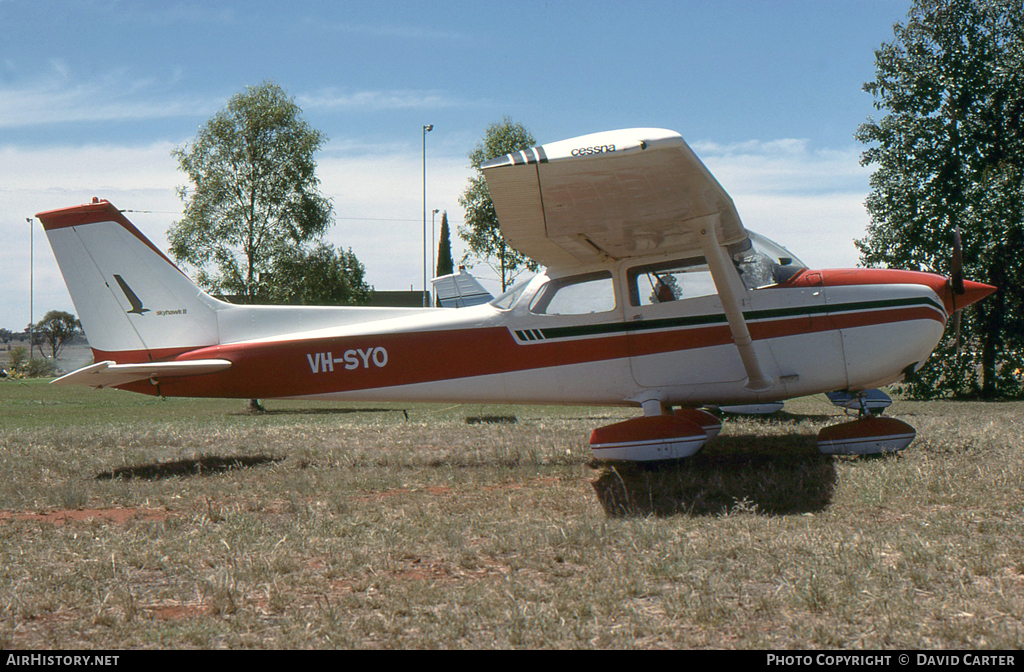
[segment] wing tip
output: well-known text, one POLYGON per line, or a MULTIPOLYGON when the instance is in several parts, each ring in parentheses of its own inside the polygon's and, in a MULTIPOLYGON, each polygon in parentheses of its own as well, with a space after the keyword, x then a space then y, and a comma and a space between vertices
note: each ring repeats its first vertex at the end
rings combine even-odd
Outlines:
POLYGON ((548 158, 543 146, 539 145, 497 157, 484 162, 480 166, 481 170, 486 170, 499 167, 517 165, 530 165, 548 162, 548 158))

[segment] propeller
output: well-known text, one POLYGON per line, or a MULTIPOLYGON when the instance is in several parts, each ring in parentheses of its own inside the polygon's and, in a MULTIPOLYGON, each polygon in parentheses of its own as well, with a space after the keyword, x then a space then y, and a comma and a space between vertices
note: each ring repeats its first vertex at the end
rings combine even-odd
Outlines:
POLYGON ((961 309, 956 309, 956 297, 964 295, 966 291, 964 283, 961 234, 959 226, 955 226, 953 233, 953 248, 949 281, 953 296, 954 308, 955 353, 960 353, 961 309))
POLYGON ((955 295, 964 295, 966 291, 964 283, 961 234, 959 226, 955 226, 953 234, 953 250, 951 262, 951 269, 950 282, 955 295))

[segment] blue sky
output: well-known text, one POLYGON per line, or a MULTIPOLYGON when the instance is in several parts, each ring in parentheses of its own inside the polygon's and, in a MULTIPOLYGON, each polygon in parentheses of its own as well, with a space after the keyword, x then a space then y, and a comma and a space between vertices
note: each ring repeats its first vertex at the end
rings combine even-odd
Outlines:
MULTIPOLYGON (((910 0, 595 2, 559 1, 193 2, 0 0, 0 297, 0 326, 21 331, 29 320, 29 230, 25 219, 37 212, 104 197, 126 210, 140 229, 165 249, 165 232, 182 210, 174 189, 185 182, 169 152, 192 138, 201 124, 244 87, 272 79, 296 98, 308 122, 330 138, 318 159, 322 191, 333 199, 337 222, 328 239, 357 253, 376 289, 401 289, 422 284, 422 125, 435 125, 427 140, 428 209, 447 210, 453 225, 463 218, 457 200, 471 174, 466 157, 488 125, 507 115, 525 124, 541 143, 598 131, 637 126, 665 127, 681 132, 733 197, 745 225, 781 242, 813 266, 850 266, 858 262, 852 240, 863 235, 868 219, 863 207, 870 172, 858 164, 861 150, 852 133, 875 110, 861 85, 874 77, 874 51, 906 17, 910 0)), ((49 309, 74 310, 39 225, 35 237, 35 320, 49 309)))

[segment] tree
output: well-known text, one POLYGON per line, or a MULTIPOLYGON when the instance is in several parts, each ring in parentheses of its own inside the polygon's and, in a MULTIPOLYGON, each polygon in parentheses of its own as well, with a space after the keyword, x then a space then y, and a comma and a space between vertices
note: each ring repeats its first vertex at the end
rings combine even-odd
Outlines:
MULTIPOLYGON (((451 246, 450 231, 447 219, 447 213, 445 210, 442 217, 441 229, 437 253, 437 264, 435 270, 435 277, 438 277, 454 273, 454 263, 451 251, 451 246)), ((435 296, 434 298, 436 307, 441 307, 441 301, 439 296, 435 296)))
POLYGON ((1024 282, 1024 131, 1024 10, 1019 0, 916 0, 905 23, 894 26, 894 40, 876 51, 876 79, 863 87, 875 97, 875 108, 887 112, 880 122, 870 119, 857 130, 857 139, 871 146, 863 153, 862 164, 876 166, 866 204, 871 220, 866 237, 856 242, 864 265, 902 267, 949 274, 954 228, 963 230, 965 277, 995 285, 1000 290, 964 313, 959 353, 950 328, 929 364, 906 389, 915 396, 1019 396, 1024 392, 1020 377, 1024 367, 1024 295, 1017 290, 1024 282))
POLYGON ((176 148, 172 153, 194 188, 182 187, 177 191, 186 205, 183 219, 175 223, 167 233, 174 258, 197 268, 197 281, 209 291, 241 297, 247 303, 257 302, 270 292, 261 283, 272 274, 276 261, 294 247, 321 237, 332 223, 332 203, 318 192, 314 155, 327 139, 301 119, 301 109, 278 85, 267 82, 232 97, 226 107, 208 121, 191 144, 176 148))
POLYGON ((64 311, 52 310, 45 314, 41 321, 35 324, 33 330, 50 348, 52 357, 56 358, 65 345, 73 338, 81 332, 81 325, 79 321, 74 315, 64 311))
POLYGON ((487 160, 534 146, 536 142, 526 127, 508 117, 504 117, 501 123, 490 124, 482 140, 469 155, 472 167, 477 169, 477 175, 469 180, 469 185, 459 200, 465 211, 465 225, 459 228, 459 235, 470 247, 463 260, 472 256, 488 265, 500 275, 503 293, 516 275, 526 270, 537 270, 537 263, 509 247, 501 234, 497 217, 480 165, 487 160))
POLYGON ((437 256, 436 276, 441 276, 450 274, 454 272, 454 263, 451 250, 451 245, 450 232, 447 217, 447 212, 443 211, 437 256))
POLYGON ((351 250, 336 249, 328 244, 322 243, 311 250, 295 248, 282 255, 276 260, 268 292, 270 303, 300 305, 360 305, 369 302, 373 289, 364 281, 365 269, 351 250))

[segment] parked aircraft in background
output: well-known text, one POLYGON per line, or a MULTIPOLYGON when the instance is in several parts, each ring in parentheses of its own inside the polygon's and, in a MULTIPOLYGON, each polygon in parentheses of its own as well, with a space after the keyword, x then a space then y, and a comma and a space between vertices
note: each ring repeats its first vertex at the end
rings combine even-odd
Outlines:
MULTIPOLYGON (((686 457, 699 450, 721 425, 703 406, 761 405, 815 393, 843 391, 852 399, 871 400, 864 392, 901 379, 920 368, 936 346, 951 314, 995 290, 991 286, 919 272, 870 269, 812 270, 785 248, 744 228, 729 196, 677 133, 660 129, 623 129, 550 143, 485 162, 482 166, 506 241, 547 269, 488 303, 462 308, 299 307, 230 305, 203 293, 108 201, 102 201, 39 214, 95 355, 96 363, 53 381, 168 396, 633 406, 643 410, 641 416, 594 430, 590 444, 597 459, 646 461, 686 457)), ((821 430, 819 449, 832 453, 870 453, 900 450, 914 437, 908 424, 865 411, 860 419, 821 430)))
POLYGON ((473 275, 467 272, 463 265, 458 273, 435 277, 432 281, 434 294, 440 303, 440 307, 453 308, 461 308, 488 303, 494 299, 493 295, 485 289, 473 275))

